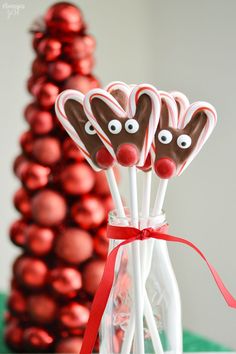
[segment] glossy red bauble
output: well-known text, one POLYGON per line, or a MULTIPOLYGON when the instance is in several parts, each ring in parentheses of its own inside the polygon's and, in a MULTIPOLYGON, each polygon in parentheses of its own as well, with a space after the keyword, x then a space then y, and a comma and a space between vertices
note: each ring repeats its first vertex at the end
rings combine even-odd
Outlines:
POLYGON ((107 229, 104 225, 104 227, 101 227, 96 234, 93 240, 94 242, 94 249, 97 254, 101 257, 105 259, 106 259, 108 251, 109 244, 109 240, 107 236, 107 229))
POLYGON ((78 162, 84 161, 84 158, 82 153, 81 152, 70 137, 67 137, 63 143, 62 149, 63 153, 63 157, 66 159, 70 159, 75 160, 78 162))
POLYGON ((83 19, 81 11, 77 7, 70 3, 62 2, 63 3, 58 3, 50 7, 44 17, 46 25, 49 31, 53 34, 58 35, 62 33, 77 33, 81 31, 83 27, 83 19))
POLYGON ((27 328, 24 332, 23 339, 24 345, 28 352, 29 351, 38 353, 45 352, 49 352, 49 349, 53 343, 54 339, 50 333, 45 330, 41 328, 35 327, 29 327, 31 328, 27 328))
POLYGON ((51 109, 54 105, 57 97, 59 93, 59 87, 54 84, 50 82, 46 82, 41 85, 36 95, 38 101, 41 106, 46 109, 51 109))
POLYGON ((89 316, 89 311, 86 307, 81 305, 76 302, 72 302, 67 305, 61 308, 59 315, 59 320, 62 326, 63 326, 70 329, 77 329, 85 326, 88 320, 89 316))
POLYGON ((105 264, 105 261, 99 260, 92 260, 84 267, 82 275, 83 284, 83 288, 89 293, 93 295, 94 295, 100 283, 102 276, 105 264))
POLYGON ((80 60, 85 58, 93 54, 93 52, 95 49, 95 41, 93 37, 91 36, 78 36, 74 38, 72 42, 65 47, 65 52, 68 57, 73 60, 80 60))
POLYGON ((33 137, 32 132, 28 131, 27 131, 23 133, 20 138, 20 144, 22 148, 25 153, 30 155, 32 153, 33 145, 33 137))
POLYGON ((10 237, 12 242, 16 245, 20 247, 24 247, 25 243, 25 231, 27 227, 27 224, 25 220, 21 219, 19 219, 12 224, 10 228, 10 237))
POLYGON ((35 289, 39 289, 43 287, 46 283, 47 275, 48 270, 46 264, 42 261, 36 258, 33 258, 26 256, 19 258, 15 264, 14 269, 16 278, 19 283, 24 286, 28 288, 35 289))
POLYGON ((53 299, 53 298, 47 295, 43 294, 38 294, 34 295, 28 296, 26 308, 27 306, 27 312, 31 320, 35 323, 42 325, 51 323, 56 319, 57 311, 57 307, 56 303, 53 299))
POLYGON ((57 225, 63 221, 66 215, 67 209, 65 199, 58 193, 48 189, 49 190, 43 190, 39 192, 33 197, 32 202, 32 211, 33 219, 39 224, 43 226, 52 226, 57 225))
POLYGON ((29 162, 22 173, 21 179, 27 189, 32 190, 36 190, 43 187, 47 185, 49 178, 50 172, 51 172, 50 168, 42 166, 38 164, 31 162, 29 162))
POLYGON ((13 201, 16 208, 24 217, 29 218, 31 215, 31 203, 30 198, 27 192, 24 188, 21 188, 15 193, 13 201))
POLYGON ((82 341, 83 341, 82 337, 71 337, 64 339, 60 340, 56 346, 55 352, 59 354, 67 353, 68 354, 79 354, 82 345, 82 341))
POLYGON ((100 86, 99 81, 93 76, 91 75, 87 76, 76 75, 72 76, 65 82, 64 89, 74 89, 80 91, 85 94, 86 93, 90 90, 94 88, 98 88, 100 86))
POLYGON ((17 323, 19 322, 12 320, 14 321, 10 321, 6 326, 4 336, 6 342, 9 346, 11 348, 15 351, 20 352, 22 352, 23 348, 23 328, 17 323))
POLYGON ((75 228, 68 228, 62 233, 57 237, 55 247, 55 252, 59 258, 63 259, 66 262, 77 265, 85 261, 92 256, 93 250, 93 242, 91 237, 86 231, 75 228))
POLYGON ((65 80, 71 75, 72 71, 71 65, 68 63, 64 61, 55 61, 57 62, 50 63, 48 69, 49 76, 54 80, 58 82, 64 81, 65 80))
POLYGON ((95 63, 95 61, 92 55, 90 55, 82 59, 77 59, 73 61, 73 68, 75 72, 80 74, 81 75, 87 75, 91 74, 92 71, 95 63))
POLYGON ((28 164, 29 161, 26 158, 22 153, 21 155, 17 156, 15 160, 14 161, 13 166, 13 170, 16 176, 21 179, 22 174, 24 170, 28 164))
POLYGON ((53 118, 51 113, 47 111, 36 109, 32 110, 28 115, 27 113, 27 120, 30 125, 32 132, 39 135, 42 134, 46 134, 50 132, 53 129, 54 125, 53 118))
POLYGON ((25 245, 26 247, 29 252, 36 256, 44 256, 46 255, 52 250, 54 238, 54 232, 49 228, 41 227, 35 224, 30 224, 25 230, 25 245))
POLYGON ((47 63, 39 58, 37 58, 33 61, 32 66, 32 74, 36 77, 44 76, 47 72, 47 63))
POLYGON ((69 298, 73 298, 75 297, 82 286, 82 280, 81 275, 78 270, 75 269, 70 267, 59 267, 52 270, 51 270, 49 278, 49 283, 52 289, 55 294, 61 297, 69 298))
POLYGON ((61 184, 63 189, 67 194, 76 195, 86 194, 86 193, 90 192, 94 185, 95 179, 95 175, 91 168, 85 163, 77 163, 69 165, 63 170, 63 171, 61 175, 61 184))
POLYGON ((40 56, 41 55, 45 61, 52 61, 57 59, 61 54, 62 46, 60 41, 56 39, 50 38, 47 38, 43 39, 38 43, 37 50, 40 56))
POLYGON ((86 195, 88 196, 83 197, 80 202, 74 204, 72 208, 72 216, 75 222, 82 228, 86 230, 90 229, 95 228, 101 225, 105 218, 105 210, 100 199, 94 196, 86 195))
POLYGON ((8 299, 8 307, 14 315, 22 315, 26 313, 26 299, 22 292, 18 291, 20 290, 13 289, 10 294, 9 298, 8 299))
POLYGON ((42 137, 36 139, 33 144, 32 153, 36 160, 44 165, 48 166, 53 165, 57 162, 58 162, 61 157, 61 148, 60 143, 58 139, 53 137, 42 137))

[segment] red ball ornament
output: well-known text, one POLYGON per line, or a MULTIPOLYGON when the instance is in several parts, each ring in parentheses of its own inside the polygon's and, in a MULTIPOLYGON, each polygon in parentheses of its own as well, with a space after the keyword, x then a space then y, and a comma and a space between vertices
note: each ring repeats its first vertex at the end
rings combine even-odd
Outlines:
POLYGON ((71 337, 64 339, 60 340, 58 344, 56 346, 55 352, 59 354, 60 353, 75 354, 79 354, 82 344, 83 341, 81 337, 71 337))
POLYGON ((66 215, 67 208, 65 199, 58 193, 48 189, 49 190, 44 190, 39 192, 33 197, 32 202, 32 212, 33 218, 35 222, 43 226, 53 226, 57 225, 62 222, 66 215))
POLYGON ((89 56, 85 57, 86 58, 74 60, 73 64, 73 68, 75 72, 80 74, 81 75, 87 75, 91 74, 92 71, 95 63, 95 61, 92 55, 89 56))
POLYGON ((33 61, 32 66, 32 74, 36 77, 44 76, 47 72, 47 66, 46 62, 40 59, 41 58, 37 58, 33 61))
POLYGON ((25 241, 26 247, 29 251, 31 253, 36 256, 44 256, 46 255, 52 250, 54 238, 54 233, 50 228, 40 227, 38 225, 32 224, 26 228, 25 233, 25 241))
POLYGON ((25 314, 26 312, 26 299, 22 292, 18 291, 20 290, 13 289, 8 299, 8 307, 14 315, 16 315, 20 316, 25 314))
POLYGON ((71 75, 72 71, 71 65, 64 61, 55 61, 57 62, 50 63, 48 69, 49 76, 54 80, 58 82, 64 81, 65 80, 71 75))
POLYGON ((81 91, 83 93, 87 93, 89 90, 100 87, 100 83, 99 82, 95 77, 91 75, 87 76, 73 75, 75 76, 72 76, 65 82, 64 89, 73 89, 81 91))
POLYGON ((82 197, 81 200, 73 205, 71 210, 74 221, 84 229, 88 230, 89 229, 98 227, 104 221, 105 215, 105 210, 103 206, 101 201, 97 197, 89 195, 82 197))
POLYGON ((92 256, 93 250, 93 242, 91 237, 86 231, 75 228, 68 228, 62 233, 57 237, 55 247, 55 252, 60 258, 69 263, 77 265, 85 261, 92 256))
POLYGON ((23 256, 23 257, 17 259, 17 261, 15 264, 14 269, 16 278, 19 283, 28 288, 37 289, 41 288, 45 285, 46 281, 47 273, 47 268, 46 264, 42 261, 36 258, 32 258, 27 256, 23 256))
POLYGON ((29 92, 30 93, 35 96, 37 96, 40 91, 42 87, 46 82, 46 76, 43 76, 35 78, 36 77, 32 76, 28 79, 27 84, 27 88, 29 92))
POLYGON ((95 40, 92 36, 76 36, 72 41, 72 42, 65 47, 65 53, 70 59, 74 60, 83 59, 93 54, 96 45, 95 40))
POLYGON ((75 297, 82 286, 82 280, 81 275, 78 270, 68 267, 61 267, 53 269, 50 273, 49 282, 49 283, 52 289, 55 294, 61 296, 59 297, 71 298, 75 297))
POLYGON ((105 259, 106 259, 108 251, 109 243, 109 241, 107 235, 106 227, 103 227, 99 229, 94 238, 94 249, 97 254, 101 257, 105 259))
POLYGON ((54 164, 60 160, 61 156, 61 148, 60 143, 58 139, 53 137, 43 137, 35 140, 33 144, 32 153, 36 160, 44 165, 49 166, 54 164))
POLYGON ((24 116, 27 122, 30 122, 31 120, 31 118, 38 110, 39 109, 37 103, 33 102, 31 102, 31 103, 27 105, 24 111, 24 116))
POLYGON ((57 306, 55 302, 52 298, 45 294, 36 294, 38 295, 33 295, 28 298, 27 301, 27 311, 30 318, 33 322, 42 325, 51 323, 55 320, 57 312, 57 306))
POLYGON ((29 196, 27 192, 24 188, 20 188, 15 194, 13 200, 16 208, 24 217, 29 218, 31 215, 31 205, 29 196))
POLYGON ((35 51, 37 51, 38 47, 38 46, 40 42, 44 36, 44 33, 40 32, 38 32, 38 31, 34 33, 33 36, 32 44, 35 51))
POLYGON ((13 164, 13 170, 15 174, 18 178, 21 178, 22 174, 24 170, 27 166, 28 165, 28 161, 24 155, 22 154, 18 156, 17 156, 13 164))
POLYGON ((83 28, 83 19, 81 11, 74 5, 66 2, 61 2, 63 3, 58 3, 50 7, 47 12, 44 18, 48 29, 52 33, 58 35, 62 33, 76 33, 80 32, 83 28))
POLYGON ((81 152, 70 137, 68 139, 67 137, 63 143, 62 149, 63 153, 63 157, 66 159, 72 159, 78 161, 76 162, 80 162, 84 161, 84 158, 81 152))
POLYGON ((39 103, 43 108, 47 109, 51 109, 54 105, 56 99, 59 93, 59 88, 55 84, 48 82, 44 83, 39 87, 39 88, 36 94, 37 99, 39 103))
POLYGON ((37 50, 39 54, 40 55, 47 61, 53 61, 57 59, 61 54, 62 46, 60 41, 56 39, 50 38, 47 38, 43 39, 38 43, 37 50))
POLYGON ((33 137, 32 132, 28 131, 27 131, 23 133, 20 138, 20 144, 22 148, 25 153, 30 155, 32 153, 33 145, 33 137))
POLYGON ((95 175, 91 168, 87 164, 83 163, 74 163, 76 164, 69 165, 64 169, 61 175, 61 181, 62 187, 67 194, 76 195, 86 194, 86 193, 90 192, 93 187, 95 180, 95 175))
POLYGON ((22 174, 21 178, 23 182, 27 189, 31 190, 35 190, 39 188, 41 188, 47 185, 49 177, 51 171, 50 168, 42 166, 38 164, 29 162, 27 165, 22 173, 22 174))
POLYGON ((18 321, 10 321, 7 325, 5 329, 4 337, 6 342, 11 349, 18 352, 22 352, 23 348, 23 330, 17 322, 18 321))
POLYGON ((59 315, 59 320, 62 326, 63 326, 70 329, 77 329, 85 326, 88 320, 89 316, 89 311, 86 307, 81 305, 76 302, 71 302, 71 303, 61 308, 59 315))
POLYGON ((105 261, 99 260, 92 260, 84 267, 82 275, 83 284, 83 288, 89 293, 92 295, 94 295, 100 283, 102 277, 105 264, 105 261))
POLYGON ((25 230, 27 226, 26 222, 22 219, 19 219, 12 224, 10 228, 10 238, 12 242, 16 245, 20 247, 24 247, 25 243, 25 230))
POLYGON ((34 352, 38 353, 45 352, 49 352, 49 350, 54 340, 51 334, 45 330, 37 327, 30 327, 24 331, 23 339, 24 345, 28 352, 34 352))
POLYGON ((50 112, 37 109, 33 110, 35 111, 30 112, 30 114, 27 114, 27 120, 31 127, 32 132, 35 134, 46 134, 50 132, 53 128, 54 124, 53 121, 53 117, 51 113, 50 112))

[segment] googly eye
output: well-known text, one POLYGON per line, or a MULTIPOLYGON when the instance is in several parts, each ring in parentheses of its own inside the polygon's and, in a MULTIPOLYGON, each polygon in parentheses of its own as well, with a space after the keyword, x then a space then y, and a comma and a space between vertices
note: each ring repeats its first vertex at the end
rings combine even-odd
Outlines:
POLYGON ((137 120, 133 119, 128 119, 125 124, 125 129, 128 133, 132 134, 136 133, 139 129, 139 122, 138 124, 137 120))
POLYGON ((108 125, 108 127, 109 131, 113 134, 117 134, 120 133, 121 129, 122 131, 122 126, 120 121, 115 119, 114 119, 110 121, 108 125))
POLYGON ((88 122, 90 121, 86 122, 85 126, 85 130, 87 134, 91 135, 95 135, 96 133, 96 132, 94 128, 90 122, 88 122))
POLYGON ((189 148, 191 146, 192 140, 190 136, 185 134, 181 135, 180 135, 177 140, 177 144, 180 148, 185 149, 189 148))
POLYGON ((158 135, 158 140, 163 144, 169 144, 172 140, 173 137, 171 132, 167 130, 161 130, 158 135))

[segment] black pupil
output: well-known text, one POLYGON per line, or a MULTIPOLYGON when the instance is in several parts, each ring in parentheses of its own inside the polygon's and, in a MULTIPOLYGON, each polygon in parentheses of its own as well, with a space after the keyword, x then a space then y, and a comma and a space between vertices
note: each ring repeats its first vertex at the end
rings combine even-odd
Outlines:
POLYGON ((89 130, 93 131, 94 129, 92 125, 90 125, 89 128, 89 130))
POLYGON ((166 136, 162 136, 161 139, 162 141, 166 141, 167 139, 167 137, 166 136))
POLYGON ((113 131, 117 130, 116 129, 115 125, 111 125, 111 130, 113 131))
POLYGON ((131 129, 129 130, 133 129, 133 125, 131 124, 129 124, 128 127, 128 129, 131 129))
POLYGON ((181 144, 182 146, 186 146, 186 142, 182 142, 181 144))

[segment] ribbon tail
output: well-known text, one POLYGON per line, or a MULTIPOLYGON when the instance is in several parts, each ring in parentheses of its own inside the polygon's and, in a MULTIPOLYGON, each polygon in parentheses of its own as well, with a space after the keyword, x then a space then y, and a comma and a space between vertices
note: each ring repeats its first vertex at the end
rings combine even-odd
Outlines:
POLYGON ((157 233, 153 232, 152 235, 153 238, 159 239, 172 242, 180 243, 188 246, 191 248, 204 260, 208 267, 215 281, 217 286, 224 298, 229 307, 236 308, 236 300, 228 290, 224 284, 220 276, 216 270, 208 261, 204 255, 197 246, 193 244, 193 243, 185 239, 162 233, 157 233))
POLYGON ((94 297, 90 312, 90 316, 85 330, 82 346, 80 350, 80 354, 88 354, 92 353, 97 337, 101 320, 107 304, 113 283, 114 278, 116 258, 120 247, 129 243, 133 242, 136 238, 132 238, 121 243, 112 250, 108 255, 103 274, 101 281, 94 297))

